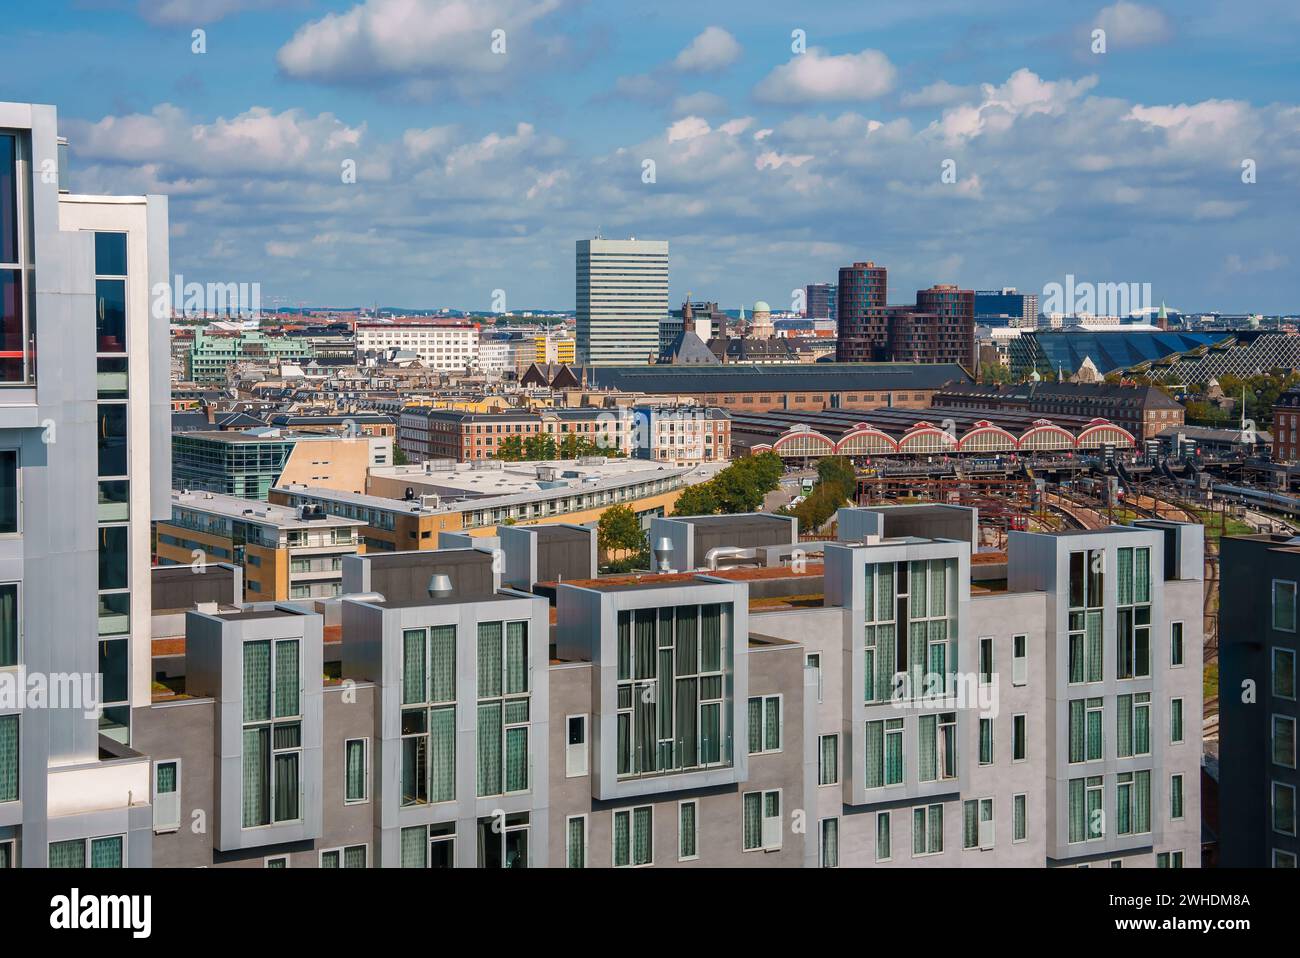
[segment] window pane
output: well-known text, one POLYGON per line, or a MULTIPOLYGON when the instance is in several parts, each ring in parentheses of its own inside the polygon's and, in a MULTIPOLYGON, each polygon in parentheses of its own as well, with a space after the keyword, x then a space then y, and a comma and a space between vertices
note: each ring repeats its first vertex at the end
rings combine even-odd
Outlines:
POLYGON ((100 353, 121 353, 126 351, 126 327, 125 280, 96 280, 96 292, 97 300, 96 311, 97 329, 96 350, 100 353))
POLYGON ((103 276, 127 276, 126 234, 115 232, 95 232, 95 274, 103 276))
POLYGON ((122 846, 123 840, 121 836, 105 837, 90 841, 91 863, 90 868, 122 868, 122 846))
POLYGON ((0 802, 17 801, 19 793, 19 715, 6 715, 0 717, 0 802))
POLYGON ((12 534, 18 532, 18 519, 17 452, 10 450, 0 451, 0 534, 12 534))
POLYGON ((128 526, 108 526, 99 528, 99 548, 98 552, 99 566, 99 590, 114 590, 128 588, 128 526))
POLYGON ((502 689, 502 652, 501 645, 502 631, 500 622, 493 623, 480 623, 478 627, 478 697, 485 698, 500 696, 502 689))
POLYGON ((11 383, 22 383, 25 378, 24 359, 27 349, 26 338, 23 326, 23 286, 20 272, 15 269, 0 269, 0 382, 11 383))
POLYGON ((49 843, 49 868, 85 868, 85 842, 81 839, 49 843))
POLYGON ((345 745, 345 801, 363 801, 366 797, 366 781, 365 740, 349 740, 345 745))
POLYGON ((244 675, 243 673, 244 695, 243 722, 267 720, 270 716, 270 641, 257 641, 244 643, 243 655, 244 675))
POLYGON ((18 633, 19 629, 17 584, 5 584, 0 586, 0 668, 18 665, 18 633))
POLYGON ((119 403, 101 403, 97 405, 98 465, 98 473, 100 477, 121 476, 127 475, 127 438, 126 405, 119 403))
POLYGON ((299 643, 296 639, 275 642, 276 659, 275 664, 275 717, 288 717, 300 715, 299 695, 300 691, 299 670, 299 643))

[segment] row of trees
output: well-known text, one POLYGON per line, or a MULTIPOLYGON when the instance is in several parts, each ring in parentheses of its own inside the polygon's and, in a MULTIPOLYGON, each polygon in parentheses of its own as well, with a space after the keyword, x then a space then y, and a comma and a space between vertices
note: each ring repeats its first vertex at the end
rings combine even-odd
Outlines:
POLYGON ((558 442, 551 434, 536 434, 525 437, 514 435, 503 438, 496 451, 494 458, 505 461, 553 461, 559 459, 573 459, 591 456, 603 456, 609 458, 618 458, 624 455, 623 451, 613 446, 603 446, 585 437, 572 433, 565 433, 558 442))
POLYGON ((817 463, 818 479, 810 492, 796 506, 785 508, 783 512, 797 517, 801 531, 816 532, 835 515, 838 509, 852 502, 856 492, 856 472, 850 460, 843 456, 823 457, 817 463))
POLYGON ((767 494, 776 489, 784 472, 784 464, 776 453, 766 452, 736 460, 709 480, 684 489, 676 501, 673 514, 677 516, 708 515, 723 513, 733 514, 757 511, 762 505, 767 494))

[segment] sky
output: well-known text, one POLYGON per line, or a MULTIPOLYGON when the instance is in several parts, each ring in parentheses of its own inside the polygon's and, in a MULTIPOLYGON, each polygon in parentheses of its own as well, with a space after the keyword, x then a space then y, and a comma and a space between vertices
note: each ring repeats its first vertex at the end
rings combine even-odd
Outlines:
POLYGON ((889 302, 902 304, 933 283, 1042 292, 1047 283, 1151 283, 1153 300, 1177 309, 1275 313, 1300 312, 1295 276, 1300 254, 1300 5, 1290 0, 1089 3, 1085 0, 825 0, 805 5, 747 0, 342 0, 6 0, 0 99, 56 104, 69 147, 73 191, 170 195, 172 269, 188 282, 259 282, 263 305, 373 305, 475 309, 573 308, 575 240, 597 235, 670 241, 670 301, 712 299, 731 309, 762 299, 783 310, 807 282, 835 282, 837 268, 865 259, 889 267, 889 302))

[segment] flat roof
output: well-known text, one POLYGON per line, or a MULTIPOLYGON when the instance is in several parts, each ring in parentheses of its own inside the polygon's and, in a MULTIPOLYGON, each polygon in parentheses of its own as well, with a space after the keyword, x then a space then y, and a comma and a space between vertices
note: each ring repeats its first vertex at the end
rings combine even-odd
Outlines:
POLYGON ((184 492, 173 489, 171 496, 172 505, 243 521, 296 529, 321 528, 359 527, 365 524, 362 520, 346 518, 327 514, 309 519, 302 518, 297 508, 207 491, 184 492))
POLYGON ((344 503, 364 508, 401 514, 430 515, 441 510, 435 508, 423 506, 418 499, 407 500, 314 486, 297 483, 292 483, 288 485, 272 487, 271 491, 308 497, 314 499, 344 503))

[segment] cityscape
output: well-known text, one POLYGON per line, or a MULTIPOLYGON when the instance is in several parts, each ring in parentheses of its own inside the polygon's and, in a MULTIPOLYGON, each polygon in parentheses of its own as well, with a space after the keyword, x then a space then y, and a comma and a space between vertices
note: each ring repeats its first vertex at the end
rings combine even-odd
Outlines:
MULTIPOLYGON (((0 882, 28 871, 34 924, 51 929, 117 929, 141 938, 183 933, 189 891, 242 869, 661 870, 882 869, 901 884, 879 903, 912 919, 931 911, 899 869, 949 869, 974 918, 1039 869, 1087 869, 1084 931, 1250 932, 1297 855, 1297 584, 1300 580, 1300 305, 1294 282, 1299 17, 1282 3, 1240 14, 1209 0, 926 12, 893 2, 812 12, 676 4, 625 13, 563 0, 148 0, 71 3, 15 15, 0 114, 0 882), (115 879, 68 869, 144 870, 140 885, 115 879), (47 65, 66 41, 75 77, 47 65), (965 869, 998 869, 995 883, 969 882, 965 869)), ((276 895, 312 894, 301 876, 277 880, 276 895)), ((362 882, 351 908, 387 901, 362 882)))

